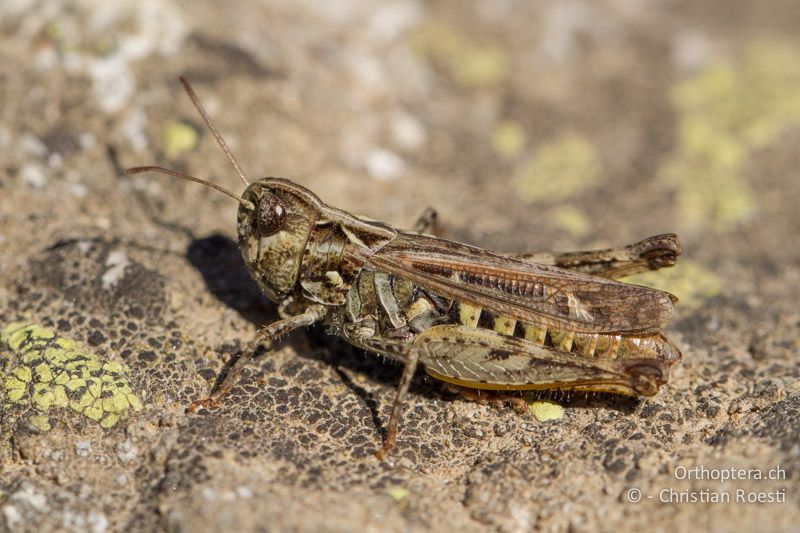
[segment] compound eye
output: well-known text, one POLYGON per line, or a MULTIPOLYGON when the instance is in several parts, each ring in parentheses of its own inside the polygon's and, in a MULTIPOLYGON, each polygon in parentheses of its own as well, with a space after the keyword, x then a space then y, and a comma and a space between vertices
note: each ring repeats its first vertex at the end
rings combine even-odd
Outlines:
POLYGON ((262 237, 272 235, 276 233, 282 229, 285 223, 287 211, 284 205, 278 197, 269 193, 265 193, 262 197, 259 203, 256 221, 259 233, 262 237))

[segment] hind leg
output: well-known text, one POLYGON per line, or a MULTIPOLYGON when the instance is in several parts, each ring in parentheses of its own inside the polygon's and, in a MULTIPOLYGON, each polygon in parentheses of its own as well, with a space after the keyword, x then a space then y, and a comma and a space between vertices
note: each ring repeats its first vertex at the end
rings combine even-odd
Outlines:
POLYGON ((673 266, 681 252, 681 246, 677 236, 673 234, 664 234, 651 237, 632 244, 601 250, 570 252, 551 252, 547 251, 524 254, 513 254, 512 256, 523 260, 541 264, 553 265, 558 267, 611 279, 617 279, 634 274, 673 266))

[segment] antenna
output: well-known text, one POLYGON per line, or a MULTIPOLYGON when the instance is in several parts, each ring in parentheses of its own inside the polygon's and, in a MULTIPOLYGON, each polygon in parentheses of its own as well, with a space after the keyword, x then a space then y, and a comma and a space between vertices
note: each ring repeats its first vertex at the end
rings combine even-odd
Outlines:
MULTIPOLYGON (((210 117, 200 102, 198 97, 189 83, 183 76, 179 76, 179 80, 209 129, 219 145, 236 171, 239 177, 246 187, 250 185, 236 159, 224 140, 218 129, 214 125, 210 117)), ((195 177, 192 181, 197 181, 195 177)), ((151 170, 155 170, 153 167, 151 170)))
POLYGON ((243 206, 251 210, 255 209, 254 205, 249 201, 242 198, 214 183, 209 181, 162 167, 156 166, 142 166, 140 167, 134 167, 126 169, 127 175, 132 175, 147 172, 154 172, 168 175, 189 181, 193 181, 214 189, 227 195, 236 200, 243 206))

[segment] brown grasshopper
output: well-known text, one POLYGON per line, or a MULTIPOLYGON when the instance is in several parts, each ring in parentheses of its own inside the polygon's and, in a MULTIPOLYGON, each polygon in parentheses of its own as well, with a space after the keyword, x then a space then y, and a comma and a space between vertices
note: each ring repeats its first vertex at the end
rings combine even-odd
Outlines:
POLYGON ((618 277, 673 265, 681 250, 676 234, 659 235, 628 246, 595 251, 563 253, 543 252, 526 255, 503 254, 431 236, 436 213, 430 209, 411 231, 404 231, 328 206, 308 189, 283 178, 266 178, 250 183, 185 78, 181 83, 246 187, 241 197, 207 181, 157 166, 129 168, 128 174, 154 171, 207 185, 239 201, 237 221, 239 247, 248 270, 268 298, 279 305, 280 320, 262 327, 209 398, 193 402, 188 410, 215 407, 240 378, 244 367, 259 347, 295 329, 321 322, 353 345, 383 355, 404 365, 379 457, 385 456, 394 446, 404 398, 420 363, 430 376, 478 396, 524 405, 520 397, 501 392, 532 390, 592 391, 652 397, 667 380, 670 368, 681 360, 681 352, 658 331, 671 318, 675 297, 665 292, 615 281, 618 277))

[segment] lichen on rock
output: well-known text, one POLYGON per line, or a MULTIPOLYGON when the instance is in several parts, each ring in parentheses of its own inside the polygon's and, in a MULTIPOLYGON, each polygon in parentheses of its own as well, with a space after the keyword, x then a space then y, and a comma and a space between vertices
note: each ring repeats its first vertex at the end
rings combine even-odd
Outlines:
POLYGON ((11 352, 16 364, 2 379, 3 394, 1 403, 21 407, 30 406, 34 412, 27 420, 40 430, 50 430, 50 424, 45 414, 56 408, 69 408, 100 424, 104 428, 111 428, 128 414, 142 409, 142 403, 130 387, 127 377, 128 368, 117 362, 104 360, 77 341, 59 336, 54 330, 38 325, 15 321, 0 330, 0 346, 11 352))

